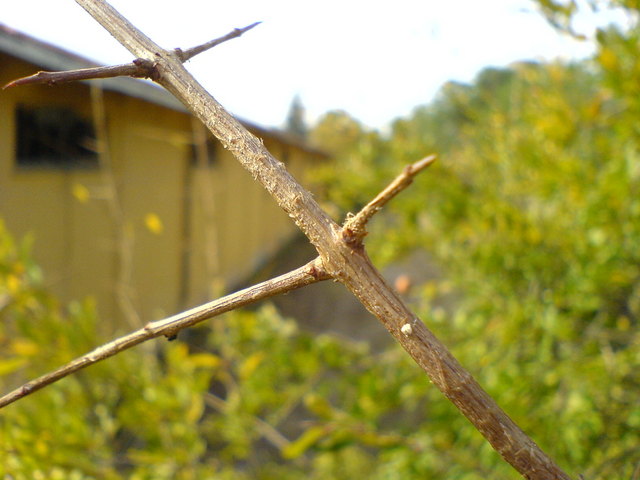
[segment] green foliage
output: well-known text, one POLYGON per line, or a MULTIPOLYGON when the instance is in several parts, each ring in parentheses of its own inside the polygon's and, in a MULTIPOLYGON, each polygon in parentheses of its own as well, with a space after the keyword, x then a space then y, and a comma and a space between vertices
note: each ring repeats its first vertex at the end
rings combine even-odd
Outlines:
MULTIPOLYGON (((457 292, 456 306, 448 314, 421 312, 426 321, 516 421, 570 472, 584 473, 585 478, 629 478, 640 459, 637 398, 640 391, 639 325, 640 313, 640 176, 639 29, 635 27, 625 31, 613 27, 599 32, 600 49, 593 62, 581 64, 517 64, 506 70, 486 69, 472 85, 447 84, 433 104, 416 109, 412 117, 396 121, 386 143, 386 163, 398 171, 405 165, 435 151, 442 159, 389 207, 389 211, 368 242, 371 256, 389 262, 416 248, 428 248, 448 279, 440 289, 457 292)), ((483 446, 470 425, 462 424, 457 432, 456 452, 482 451, 483 446)), ((358 151, 357 144, 337 156, 342 177, 352 161, 373 167, 381 161, 364 155, 353 161, 351 152, 358 151)), ((459 471, 478 472, 487 467, 494 477, 491 454, 483 453, 468 464, 456 460, 459 471)), ((332 190, 333 180, 328 178, 328 195, 345 210, 360 202, 332 190)), ((434 431, 446 430, 446 422, 455 422, 456 412, 447 412, 428 420, 434 431)), ((569 15, 575 10, 569 5, 554 13, 569 15)), ((433 290, 433 281, 423 291, 433 290)))
MULTIPOLYGON (((443 468, 443 459, 431 452, 415 461, 414 452, 428 452, 432 444, 428 424, 417 426, 416 418, 425 419, 434 394, 421 374, 403 353, 395 349, 376 359, 363 344, 352 344, 323 334, 314 338, 299 331, 294 321, 284 319, 268 305, 255 312, 235 312, 213 321, 211 329, 198 329, 198 347, 178 342, 149 343, 121 354, 52 385, 3 409, 0 419, 2 432, 0 474, 17 479, 50 478, 57 479, 130 478, 134 479, 281 478, 405 478, 412 473, 422 476, 434 469, 428 457, 443 468)), ((0 297, 2 301, 0 339, 1 388, 5 392, 94 348, 100 342, 95 311, 89 300, 63 308, 42 288, 41 273, 30 259, 28 242, 17 245, 0 226, 0 297)), ((447 434, 440 442, 446 448, 453 440, 447 434)), ((438 400, 434 413, 443 406, 438 400)))
MULTIPOLYGON (((387 154, 387 144, 377 132, 367 130, 356 120, 343 111, 333 111, 325 114, 310 133, 310 141, 338 158, 341 172, 343 166, 354 175, 336 175, 336 163, 326 162, 316 170, 314 177, 322 188, 320 198, 330 197, 333 202, 342 207, 346 206, 356 209, 366 204, 377 191, 377 180, 388 169, 387 154)), ((332 205, 322 205, 330 209, 332 205)))
MULTIPOLYGON (((185 466, 198 465, 207 444, 199 436, 198 427, 203 408, 202 397, 212 370, 200 357, 189 355, 184 345, 175 344, 164 350, 164 361, 150 349, 119 355, 107 363, 97 365, 77 375, 65 379, 4 410, 0 422, 3 435, 0 471, 16 479, 51 478, 121 478, 122 472, 128 472, 128 478, 200 478, 194 471, 188 475, 178 474, 185 466)), ((95 311, 90 301, 75 303, 64 309, 41 287, 39 270, 30 262, 27 246, 17 246, 2 228, 0 235, 3 247, 0 253, 0 295, 3 300, 0 315, 0 366, 3 372, 1 385, 4 392, 24 381, 39 375, 93 348, 99 340, 95 311)), ((207 472, 203 464, 197 468, 207 472)))

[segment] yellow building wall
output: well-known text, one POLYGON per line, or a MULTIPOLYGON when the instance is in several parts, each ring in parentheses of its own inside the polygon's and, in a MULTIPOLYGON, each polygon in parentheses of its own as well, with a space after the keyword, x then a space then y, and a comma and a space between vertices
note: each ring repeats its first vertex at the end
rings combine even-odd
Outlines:
MULTIPOLYGON (((184 249, 182 227, 184 214, 185 178, 190 160, 190 122, 186 115, 123 96, 109 108, 111 129, 113 166, 118 199, 121 203, 125 229, 119 233, 132 243, 131 273, 130 282, 134 287, 129 294, 134 306, 142 319, 155 319, 173 313, 178 309, 180 285, 182 279, 180 252, 184 249), (149 219, 158 221, 157 225, 147 223, 149 219)), ((127 269, 127 260, 119 258, 118 270, 127 269)))
MULTIPOLYGON (((189 265, 195 287, 190 289, 189 304, 197 304, 207 299, 201 296, 206 292, 209 298, 219 287, 226 291, 251 274, 262 262, 275 253, 297 232, 297 228, 285 212, 281 210, 270 196, 251 176, 228 151, 216 144, 216 159, 210 168, 194 168, 190 191, 193 199, 190 219, 193 245, 189 265), (205 218, 211 218, 214 228, 207 228, 205 218)), ((292 174, 304 183, 304 175, 310 164, 310 155, 296 148, 265 137, 264 144, 277 159, 283 160, 292 174)))
MULTIPOLYGON (((137 316, 125 315, 124 311, 136 312, 140 322, 176 311, 181 259, 175 254, 181 250, 182 232, 177 226, 182 224, 185 169, 189 166, 191 129, 188 115, 116 93, 105 92, 104 99, 107 132, 106 143, 111 161, 114 182, 109 181, 109 167, 74 169, 20 167, 15 164, 15 105, 63 105, 72 108, 84 118, 92 119, 92 102, 89 87, 85 84, 67 84, 54 86, 25 86, 4 91, 0 97, 0 212, 11 232, 18 237, 30 232, 35 237, 34 254, 46 274, 47 284, 64 300, 94 296, 106 323, 113 318, 116 325, 129 324, 137 316), (154 232, 145 225, 145 218, 152 214, 159 218, 164 229, 154 232), (90 195, 82 202, 74 193, 80 188, 90 195)), ((2 82, 32 73, 37 68, 22 61, 3 62, 2 82)))
MULTIPOLYGON (((107 332, 139 325, 202 302, 238 283, 264 260, 277 251, 296 230, 295 225, 233 157, 216 142, 216 159, 211 166, 197 167, 194 160, 194 127, 190 115, 118 93, 106 91, 102 97, 106 126, 106 147, 101 168, 69 169, 45 168, 19 168, 15 162, 15 108, 17 104, 70 106, 83 117, 91 119, 94 113, 89 85, 76 83, 53 86, 24 86, 0 92, 0 213, 12 233, 19 238, 29 232, 35 236, 34 255, 44 271, 47 284, 65 301, 91 296, 95 297, 107 332)), ((304 182, 304 172, 318 157, 275 138, 265 137, 264 143, 276 157, 284 162, 295 177, 304 182)), ((0 84, 33 73, 38 67, 0 54, 0 84)))

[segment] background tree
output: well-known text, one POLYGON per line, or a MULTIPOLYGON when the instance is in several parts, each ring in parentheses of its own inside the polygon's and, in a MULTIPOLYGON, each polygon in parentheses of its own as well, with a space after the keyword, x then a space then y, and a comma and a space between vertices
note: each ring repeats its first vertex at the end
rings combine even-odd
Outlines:
POLYGON ((286 120, 285 130, 289 133, 303 139, 307 136, 308 130, 305 119, 305 110, 299 95, 296 95, 293 99, 286 120))
MULTIPOLYGON (((637 82, 633 80, 638 63, 638 26, 636 22, 627 30, 611 27, 598 32, 599 51, 593 60, 577 64, 515 64, 508 70, 484 70, 473 85, 447 84, 433 104, 417 109, 411 117, 396 121, 387 142, 387 162, 400 164, 425 147, 440 152, 445 160, 416 184, 421 194, 401 199, 390 208, 385 224, 394 223, 397 229, 379 228, 370 239, 370 250, 378 261, 392 261, 418 246, 428 249, 445 273, 446 282, 422 285, 422 298, 430 323, 466 364, 479 366, 473 372, 503 404, 515 405, 514 416, 527 419, 524 428, 544 429, 543 438, 554 438, 554 446, 546 445, 570 470, 583 472, 586 478, 630 478, 640 463, 637 395, 640 390, 640 364, 637 356, 640 285, 639 257, 640 235, 638 112, 637 82), (428 299, 455 291, 456 307, 449 312, 428 309, 428 299)), ((466 451, 481 449, 472 431, 460 424, 454 441, 466 451)), ((328 178, 326 191, 345 208, 352 208, 348 197, 328 178)), ((339 157, 340 162, 369 166, 378 162, 363 155, 355 160, 351 153, 339 157)), ((446 414, 431 419, 431 423, 457 421, 446 414)))

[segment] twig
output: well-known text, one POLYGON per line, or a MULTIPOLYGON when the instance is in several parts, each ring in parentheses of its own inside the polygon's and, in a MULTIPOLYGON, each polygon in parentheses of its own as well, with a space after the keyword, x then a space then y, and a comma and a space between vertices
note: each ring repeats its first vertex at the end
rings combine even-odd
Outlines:
POLYGON ((214 47, 222 43, 240 36, 263 22, 256 22, 243 28, 237 28, 223 36, 187 50, 175 49, 175 52, 180 60, 184 63, 196 55, 214 47))
POLYGON ((172 338, 181 330, 221 314, 272 296, 289 291, 330 278, 321 266, 321 262, 319 257, 305 265, 288 273, 266 281, 195 308, 161 320, 151 322, 142 328, 105 344, 49 373, 35 379, 25 384, 0 398, 0 408, 5 406, 42 388, 86 367, 146 341, 163 335, 172 338))
MULTIPOLYGON (((266 439, 275 447, 280 451, 284 450, 291 442, 281 433, 267 422, 256 416, 253 416, 253 420, 256 427, 263 437, 266 439)), ((226 412, 228 409, 228 403, 221 398, 209 392, 205 394, 205 401, 208 405, 222 413, 226 412)))
POLYGON ((431 155, 423 159, 405 167, 402 173, 397 177, 381 192, 355 215, 349 215, 344 224, 342 230, 342 234, 346 241, 355 248, 362 244, 362 240, 367 234, 365 226, 372 216, 379 211, 393 198, 412 183, 414 177, 430 165, 437 159, 437 155, 431 155))
MULTIPOLYGON (((14 80, 3 86, 2 90, 22 85, 37 84, 45 84, 52 85, 60 83, 102 78, 110 78, 124 76, 139 78, 149 78, 156 81, 157 72, 152 61, 142 58, 138 58, 131 63, 112 66, 103 66, 58 72, 40 71, 33 75, 14 80)), ((195 47, 184 50, 177 48, 173 50, 180 61, 184 62, 203 52, 232 39, 236 38, 260 24, 262 22, 256 22, 243 28, 237 28, 223 36, 195 47)))
MULTIPOLYGON (((29 382, 0 398, 0 408, 13 402, 86 367, 146 341, 163 335, 171 339, 181 330, 226 312, 268 297, 293 290, 331 277, 321 268, 321 259, 317 258, 311 262, 291 272, 165 319, 149 323, 143 328, 105 344, 82 356, 73 360, 53 371, 29 382)), ((402 173, 359 212, 351 218, 358 219, 358 224, 363 230, 366 223, 382 206, 412 183, 412 178, 434 161, 436 157, 432 155, 422 160, 407 166, 402 173)))
POLYGON ((44 84, 53 85, 59 83, 78 81, 90 79, 107 78, 126 76, 138 78, 154 78, 154 70, 152 61, 139 58, 133 61, 132 63, 112 66, 104 66, 73 70, 57 72, 40 71, 33 75, 13 80, 1 88, 5 89, 17 86, 32 84, 44 84))

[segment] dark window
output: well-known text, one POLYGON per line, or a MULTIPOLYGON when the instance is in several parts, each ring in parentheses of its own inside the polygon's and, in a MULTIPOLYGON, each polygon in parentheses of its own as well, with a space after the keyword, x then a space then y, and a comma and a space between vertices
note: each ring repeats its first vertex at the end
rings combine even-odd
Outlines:
POLYGON ((82 118, 71 109, 62 107, 34 107, 18 106, 16 113, 16 139, 17 161, 18 166, 33 167, 37 166, 69 168, 84 167, 95 167, 98 163, 98 158, 95 146, 96 142, 94 129, 92 123, 82 118))

